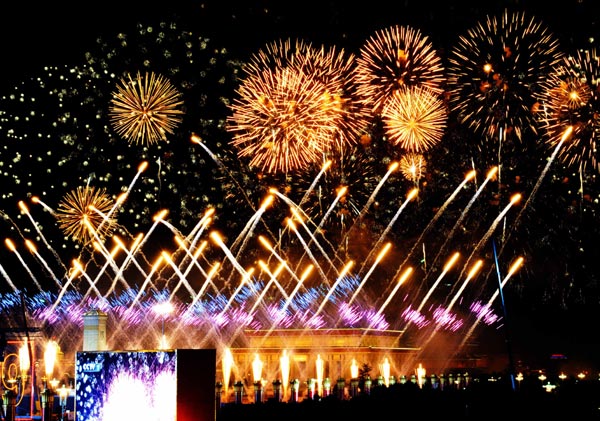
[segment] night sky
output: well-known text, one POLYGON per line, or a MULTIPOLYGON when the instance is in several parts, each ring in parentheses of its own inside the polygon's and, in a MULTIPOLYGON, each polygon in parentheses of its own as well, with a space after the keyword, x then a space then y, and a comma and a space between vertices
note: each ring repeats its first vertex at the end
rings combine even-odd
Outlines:
MULTIPOLYGON (((210 204, 225 213, 218 222, 223 228, 238 232, 251 213, 241 212, 234 188, 223 183, 230 175, 223 175, 201 151, 187 144, 141 153, 104 130, 94 110, 105 106, 113 78, 99 76, 87 85, 78 79, 60 80, 66 68, 103 63, 111 71, 132 71, 139 57, 152 57, 154 67, 175 73, 184 86, 204 65, 209 71, 185 94, 189 97, 206 93, 207 98, 192 105, 177 138, 184 139, 197 132, 216 148, 253 201, 258 202, 268 188, 255 172, 244 170, 226 150, 223 131, 213 123, 226 113, 219 98, 233 95, 238 75, 228 63, 242 63, 265 44, 284 38, 303 39, 316 45, 333 45, 356 53, 374 31, 393 25, 410 25, 426 33, 443 59, 459 37, 483 18, 507 10, 523 11, 544 21, 568 53, 598 45, 600 6, 595 0, 563 1, 558 7, 543 1, 442 2, 409 0, 394 2, 375 0, 356 5, 341 1, 244 1, 222 2, 171 1, 159 6, 141 1, 109 1, 73 4, 61 1, 34 5, 18 1, 0 15, 0 33, 3 77, 0 88, 1 191, 0 212, 17 222, 0 224, 1 237, 18 238, 19 227, 26 237, 33 236, 24 217, 18 215, 17 202, 38 194, 54 208, 63 193, 97 176, 101 186, 121 188, 131 179, 141 158, 150 160, 152 174, 160 174, 155 165, 165 165, 165 176, 152 176, 140 190, 164 182, 156 194, 122 217, 134 231, 149 227, 151 215, 170 203, 187 202, 171 216, 173 225, 189 228, 194 215, 210 204), (154 56, 148 36, 130 37, 134 45, 123 48, 115 34, 137 32, 136 25, 149 26, 160 22, 177 22, 177 30, 166 30, 169 43, 182 41, 174 37, 182 27, 207 38, 213 49, 174 71, 183 52, 165 45, 155 46, 161 52, 154 56), (15 91, 40 95, 38 116, 25 123, 29 105, 8 98, 15 91), (10 172, 52 167, 53 173, 21 177, 30 183, 16 184, 10 172), (34 148, 41 158, 31 157, 30 164, 10 163, 17 148, 23 156, 34 148), (58 127, 50 122, 60 120, 57 103, 69 110, 69 123, 58 127), (84 147, 67 151, 59 138, 64 135, 84 147), (56 102, 57 95, 42 96, 46 86, 65 96, 56 102), (30 135, 24 142, 13 139, 13 125, 18 133, 30 135), (35 138, 38 132, 47 134, 48 145, 35 138), (135 51, 138 38, 150 51, 135 51), (92 149, 91 145, 106 137, 109 143, 92 149), (127 161, 127 165, 110 156, 115 151, 127 161), (218 181, 207 187, 206 174, 218 181), (99 176, 103 171, 115 178, 108 180, 99 176), (43 88, 34 82, 38 77, 46 82, 43 88), (46 71, 45 66, 58 66, 56 71, 46 71), (140 219, 131 218, 132 214, 145 215, 140 219), (221 70, 225 83, 218 81, 221 70), (204 167, 194 171, 199 161, 204 167)), ((506 290, 508 322, 490 333, 488 351, 503 354, 507 339, 516 353, 534 364, 545 364, 554 353, 592 361, 600 367, 600 343, 595 332, 600 312, 598 225, 598 178, 590 168, 584 177, 574 169, 553 166, 515 230, 501 226, 495 235, 508 240, 503 251, 506 261, 525 253, 527 267, 506 290)), ((432 174, 424 188, 422 208, 408 213, 411 220, 398 229, 397 238, 416 239, 477 157, 475 151, 490 155, 484 146, 466 146, 473 134, 455 121, 449 121, 447 138, 429 156, 432 174)), ((506 148, 506 184, 499 197, 518 191, 531 192, 542 170, 545 157, 532 155, 537 151, 506 148)), ((307 185, 308 175, 291 174, 266 180, 293 190, 307 185)), ((395 158, 392 151, 372 151, 368 161, 382 173, 383 163, 395 158)), ((495 215, 502 206, 491 195, 478 211, 483 218, 495 215)), ((443 238, 461 211, 443 217, 437 241, 443 238)), ((392 207, 405 188, 390 189, 380 208, 392 207)), ((68 256, 72 253, 73 242, 57 236, 53 244, 68 256)), ((1 251, 0 262, 5 269, 19 266, 9 252, 1 251)), ((457 237, 474 245, 466 222, 457 237)), ((375 228, 391 214, 382 210, 373 217, 375 228)), ((354 175, 364 196, 368 196, 366 180, 354 175)), ((495 273, 487 272, 488 282, 495 282, 495 273)), ((474 230, 484 230, 486 225, 473 223, 474 230)), ((491 263, 493 256, 489 247, 485 256, 491 263)), ((406 245, 397 258, 408 251, 406 245)))

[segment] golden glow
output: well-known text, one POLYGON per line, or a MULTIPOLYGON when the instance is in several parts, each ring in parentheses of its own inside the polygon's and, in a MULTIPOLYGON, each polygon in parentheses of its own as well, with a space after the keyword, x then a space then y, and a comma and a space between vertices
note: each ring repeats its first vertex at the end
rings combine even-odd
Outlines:
POLYGON ((522 257, 518 257, 513 263, 510 267, 508 275, 511 276, 520 268, 524 260, 524 258, 522 257))
POLYGON ((25 244, 31 253, 35 254, 37 250, 35 244, 30 240, 25 240, 25 244))
POLYGON ((472 279, 474 277, 481 267, 483 263, 483 260, 480 259, 474 264, 469 272, 468 277, 468 279, 472 279))
POLYGON ((449 260, 444 267, 444 272, 446 272, 450 270, 450 269, 456 262, 460 256, 460 254, 459 252, 455 252, 451 258, 449 260))
POLYGON ((182 120, 181 118, 183 101, 180 100, 181 94, 165 77, 152 73, 142 76, 139 72, 135 79, 129 75, 121 80, 119 85, 113 95, 109 109, 109 113, 112 126, 117 133, 131 143, 149 145, 168 140, 166 134, 172 134, 182 120))
POLYGON ((168 209, 163 209, 154 216, 153 219, 156 223, 157 222, 164 219, 168 213, 168 209))
POLYGON ((18 204, 19 207, 23 213, 28 214, 29 212, 27 207, 23 201, 19 201, 18 204))
POLYGON ((252 363, 253 377, 254 382, 258 382, 262 379, 262 375, 263 363, 260 359, 258 353, 256 353, 254 359, 252 363))
POLYGON ((403 273, 399 279, 398 281, 398 285, 402 285, 408 278, 412 273, 413 272, 413 268, 412 267, 408 267, 403 273))
POLYGON ((54 341, 50 340, 46 345, 44 356, 45 374, 48 381, 53 375, 58 352, 58 344, 54 341))
POLYGON ((357 363, 355 359, 353 359, 351 365, 351 378, 354 379, 358 378, 359 372, 359 368, 357 363))
POLYGON ((70 236, 72 239, 81 243, 88 243, 96 239, 103 239, 111 234, 114 230, 116 226, 116 220, 112 217, 106 216, 114 206, 114 202, 106 193, 106 189, 89 186, 80 187, 66 194, 59 203, 56 213, 56 217, 59 223, 59 228, 63 231, 66 236, 70 236))

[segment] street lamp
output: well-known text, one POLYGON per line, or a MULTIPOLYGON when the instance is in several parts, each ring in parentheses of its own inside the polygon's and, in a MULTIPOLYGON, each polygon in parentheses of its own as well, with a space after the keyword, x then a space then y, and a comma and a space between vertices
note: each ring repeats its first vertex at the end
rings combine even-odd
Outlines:
POLYGON ((70 390, 71 389, 67 388, 64 384, 58 389, 59 401, 60 408, 61 410, 60 421, 67 421, 66 411, 67 401, 70 390))

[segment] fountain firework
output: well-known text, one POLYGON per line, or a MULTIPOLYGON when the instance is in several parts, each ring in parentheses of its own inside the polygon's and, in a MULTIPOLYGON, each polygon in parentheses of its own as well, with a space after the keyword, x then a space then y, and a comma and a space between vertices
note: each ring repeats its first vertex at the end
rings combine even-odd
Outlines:
MULTIPOLYGON (((390 241, 381 246, 389 235, 391 227, 419 193, 414 188, 400 204, 394 217, 358 266, 348 257, 353 252, 334 246, 335 238, 329 238, 322 229, 323 221, 313 220, 310 214, 281 193, 273 190, 237 235, 228 239, 213 225, 217 211, 208 208, 189 233, 183 233, 166 220, 168 209, 158 212, 151 227, 143 234, 105 238, 97 235, 98 225, 87 224, 88 234, 94 239, 69 266, 58 259, 59 253, 46 242, 40 251, 27 238, 22 238, 36 260, 31 262, 21 255, 14 239, 5 241, 31 279, 34 290, 26 287, 21 290, 4 267, 1 272, 10 290, 2 295, 2 310, 9 314, 25 290, 27 307, 35 324, 44 325, 62 346, 65 352, 74 352, 81 348, 83 314, 93 308, 108 314, 108 343, 111 349, 146 349, 155 347, 194 348, 216 347, 223 354, 233 346, 247 346, 246 331, 264 330, 266 339, 275 329, 294 329, 309 335, 313 329, 361 328, 402 333, 402 338, 411 338, 410 329, 418 331, 433 328, 426 343, 439 331, 456 332, 458 338, 470 320, 498 324, 500 317, 481 318, 480 314, 472 313, 467 302, 485 299, 481 292, 476 296, 465 294, 467 283, 474 275, 472 270, 449 304, 444 302, 447 293, 437 291, 438 284, 454 265, 459 266, 457 252, 424 298, 417 287, 407 288, 402 297, 398 293, 404 285, 417 284, 425 269, 412 266, 414 244, 405 260, 395 269, 397 259, 389 256, 397 245, 390 241), (262 229, 263 216, 276 206, 288 206, 290 212, 277 237, 262 229), (55 282, 55 288, 43 288, 44 281, 34 272, 35 262, 41 262, 55 282), (164 303, 172 305, 169 313, 156 311, 164 303), (377 291, 386 287, 394 289, 382 298, 377 291), (61 274, 55 274, 49 265, 67 269, 61 274), (248 261, 248 256, 261 256, 256 262, 248 261), (53 262, 47 262, 43 255, 49 255, 53 262)), ((472 170, 439 210, 436 220, 475 175, 472 170)), ((488 238, 516 200, 512 200, 479 241, 478 248, 488 238)), ((370 204, 366 203, 356 221, 357 226, 365 222, 370 204)), ((25 205, 20 206, 30 222, 39 227, 31 211, 25 205)), ((147 167, 143 162, 129 187, 133 187, 147 167)), ((419 243, 432 228, 431 222, 418 238, 419 243)), ((127 205, 126 199, 120 199, 114 207, 127 205)), ((387 179, 386 174, 370 199, 387 179)), ((492 314, 490 301, 485 307, 492 314)), ((359 227, 351 226, 347 235, 359 227)), ((427 274, 438 269, 433 266, 427 274)))

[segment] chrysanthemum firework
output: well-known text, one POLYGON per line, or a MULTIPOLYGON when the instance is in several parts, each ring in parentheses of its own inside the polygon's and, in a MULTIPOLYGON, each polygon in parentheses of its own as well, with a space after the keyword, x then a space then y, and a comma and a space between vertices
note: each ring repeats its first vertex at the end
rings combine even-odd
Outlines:
POLYGON ((234 135, 231 143, 238 151, 239 158, 249 158, 250 165, 268 173, 275 172, 288 172, 305 168, 319 162, 323 155, 331 150, 337 134, 341 115, 337 112, 338 107, 328 94, 328 87, 303 71, 288 67, 245 77, 238 90, 239 95, 231 106, 233 113, 229 118, 228 128, 234 135))
POLYGON ((129 75, 125 78, 121 79, 121 83, 114 92, 109 111, 112 125, 116 132, 130 142, 145 145, 167 140, 167 134, 173 134, 175 128, 181 123, 182 108, 181 94, 171 83, 168 79, 161 75, 153 72, 147 73, 143 76, 138 72, 134 79, 129 75))
POLYGON ((429 149, 441 140, 446 126, 447 113, 444 103, 433 93, 427 89, 416 87, 411 87, 397 92, 387 100, 382 112, 382 118, 386 133, 391 142, 411 152, 423 152, 429 149))
POLYGON ((600 122, 598 118, 600 111, 600 93, 599 89, 600 73, 600 60, 595 50, 578 51, 573 55, 565 58, 548 76, 544 83, 540 98, 541 105, 538 113, 544 133, 544 138, 548 147, 553 150, 558 146, 567 127, 572 126, 573 130, 569 137, 560 147, 557 156, 563 163, 570 167, 580 167, 584 171, 588 166, 597 171, 600 170, 597 145, 600 134, 600 122))
POLYGON ((406 179, 412 182, 418 182, 423 176, 426 170, 427 164, 425 157, 422 154, 410 152, 405 154, 400 158, 399 165, 399 170, 403 175, 406 179))
POLYGON ((450 109, 456 114, 459 121, 486 140, 497 139, 501 135, 512 137, 518 141, 522 139, 524 131, 529 130, 536 133, 536 125, 532 110, 536 102, 535 95, 548 73, 559 61, 562 55, 558 42, 544 24, 538 20, 523 13, 511 13, 506 11, 499 17, 489 16, 460 37, 450 52, 448 70, 448 84, 450 109))
POLYGON ((86 244, 95 240, 103 240, 108 234, 114 230, 116 221, 110 213, 115 203, 106 193, 104 188, 99 189, 94 187, 86 186, 77 188, 77 189, 66 194, 59 204, 56 213, 56 217, 59 223, 59 227, 67 236, 80 243, 86 244))
POLYGON ((358 92, 359 96, 364 99, 365 105, 375 113, 380 113, 387 101, 399 91, 409 87, 415 87, 428 88, 432 93, 440 94, 443 90, 442 86, 445 81, 444 70, 441 60, 428 37, 416 29, 406 26, 394 26, 375 32, 362 47, 356 65, 357 81, 359 85, 358 92))

